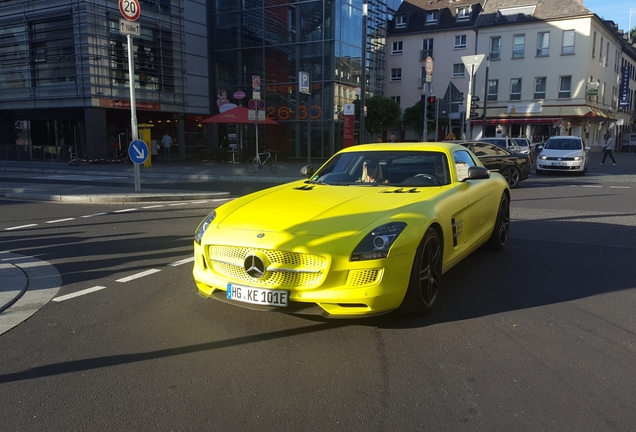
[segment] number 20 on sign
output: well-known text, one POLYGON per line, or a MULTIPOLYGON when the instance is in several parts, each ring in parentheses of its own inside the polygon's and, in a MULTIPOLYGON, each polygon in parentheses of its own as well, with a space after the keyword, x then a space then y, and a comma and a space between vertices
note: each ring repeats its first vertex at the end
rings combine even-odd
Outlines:
POLYGON ((140 7, 139 0, 119 0, 119 7, 121 14, 122 12, 123 17, 130 21, 134 21, 138 19, 140 15, 140 7))

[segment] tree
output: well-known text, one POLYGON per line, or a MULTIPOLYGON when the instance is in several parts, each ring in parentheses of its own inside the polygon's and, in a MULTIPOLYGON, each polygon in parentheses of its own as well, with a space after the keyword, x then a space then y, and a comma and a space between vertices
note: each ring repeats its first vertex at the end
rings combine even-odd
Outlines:
POLYGON ((628 37, 628 41, 633 44, 636 43, 636 25, 635 27, 629 30, 628 37))
MULTIPOLYGON (((367 107, 367 116, 365 122, 365 131, 372 134, 380 134, 392 127, 401 127, 401 119, 402 113, 399 104, 393 100, 389 98, 377 96, 371 96, 364 101, 367 107)), ((360 110, 360 99, 354 100, 356 116, 359 119, 360 110)))
MULTIPOLYGON (((404 124, 413 128, 413 130, 419 134, 422 134, 423 130, 424 114, 424 99, 420 99, 416 104, 411 107, 405 109, 403 117, 404 124)), ((430 132, 431 126, 429 123, 428 128, 430 132)))

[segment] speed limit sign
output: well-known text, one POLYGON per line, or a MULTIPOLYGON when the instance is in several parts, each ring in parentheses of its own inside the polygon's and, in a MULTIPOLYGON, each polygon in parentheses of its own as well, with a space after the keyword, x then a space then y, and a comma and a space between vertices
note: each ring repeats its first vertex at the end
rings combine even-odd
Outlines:
POLYGON ((134 21, 138 19, 140 15, 140 5, 139 0, 119 0, 119 9, 123 16, 125 18, 130 21, 134 21))

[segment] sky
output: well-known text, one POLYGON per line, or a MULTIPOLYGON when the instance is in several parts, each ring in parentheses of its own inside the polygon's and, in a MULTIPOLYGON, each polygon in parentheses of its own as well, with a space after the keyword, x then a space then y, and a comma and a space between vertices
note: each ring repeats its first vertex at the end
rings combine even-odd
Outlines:
POLYGON ((618 25, 619 29, 627 32, 630 21, 630 8, 631 10, 631 26, 633 29, 636 25, 636 1, 632 0, 583 0, 583 5, 603 19, 613 21, 618 25))

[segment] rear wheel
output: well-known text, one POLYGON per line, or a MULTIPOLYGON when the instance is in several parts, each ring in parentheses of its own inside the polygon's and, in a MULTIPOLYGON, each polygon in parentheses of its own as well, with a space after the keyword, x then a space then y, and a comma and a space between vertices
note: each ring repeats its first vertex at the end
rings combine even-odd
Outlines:
POLYGON ((501 173, 508 183, 510 188, 513 188, 517 186, 520 180, 521 175, 519 170, 515 167, 506 167, 501 173))
POLYGON ((270 158, 269 162, 269 166, 272 172, 275 173, 277 172, 277 166, 273 158, 270 158))
POLYGON ((429 311, 435 304, 441 284, 442 270, 442 246, 441 239, 437 231, 433 228, 429 228, 426 233, 417 250, 412 268, 407 291, 401 307, 406 312, 420 315, 429 311))
POLYGON ((259 160, 254 157, 252 157, 248 159, 247 163, 248 171, 251 173, 255 173, 257 172, 259 167, 258 164, 259 160))
POLYGON ((504 191, 501 198, 496 221, 493 231, 487 243, 488 248, 492 250, 502 250, 506 244, 509 232, 510 222, 510 199, 504 191))

